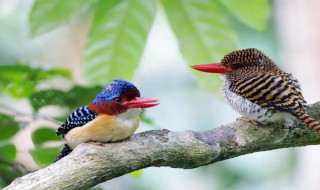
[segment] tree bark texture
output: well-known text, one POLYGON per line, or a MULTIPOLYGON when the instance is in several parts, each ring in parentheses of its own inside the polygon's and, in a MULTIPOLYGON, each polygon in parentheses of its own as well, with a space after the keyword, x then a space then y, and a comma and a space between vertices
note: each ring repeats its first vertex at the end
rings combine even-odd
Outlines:
MULTIPOLYGON (((291 128, 284 127, 284 125, 280 123, 267 126, 258 126, 252 123, 239 120, 205 132, 187 131, 172 132, 168 130, 153 130, 133 135, 125 141, 100 145, 92 143, 85 143, 78 146, 71 154, 59 161, 47 167, 14 180, 5 190, 36 189, 43 189, 47 190, 56 189, 85 189, 96 185, 100 183, 146 167, 159 167, 163 166, 188 169, 199 167, 235 157, 255 152, 291 147, 305 146, 309 145, 320 144, 320 136, 315 132, 308 129, 298 121, 294 121, 291 128)), ((308 112, 317 119, 320 120, 320 102, 312 105, 308 108, 308 112)))

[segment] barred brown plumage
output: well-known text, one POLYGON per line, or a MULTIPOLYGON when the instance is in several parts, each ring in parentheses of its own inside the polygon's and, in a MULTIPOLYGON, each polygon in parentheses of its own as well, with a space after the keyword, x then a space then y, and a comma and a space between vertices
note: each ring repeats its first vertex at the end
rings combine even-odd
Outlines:
POLYGON ((306 125, 311 129, 313 130, 317 130, 319 133, 320 127, 320 125, 318 121, 317 121, 306 113, 301 112, 297 114, 297 118, 299 119, 306 125))
POLYGON ((221 73, 225 74, 224 77, 223 93, 229 104, 236 110, 245 117, 249 118, 259 123, 268 123, 290 119, 293 116, 297 118, 311 129, 320 133, 320 123, 305 112, 306 102, 302 94, 299 82, 290 74, 284 72, 268 57, 262 52, 254 48, 250 48, 229 53, 223 58, 219 64, 210 64, 193 66, 194 69, 206 72, 221 73))

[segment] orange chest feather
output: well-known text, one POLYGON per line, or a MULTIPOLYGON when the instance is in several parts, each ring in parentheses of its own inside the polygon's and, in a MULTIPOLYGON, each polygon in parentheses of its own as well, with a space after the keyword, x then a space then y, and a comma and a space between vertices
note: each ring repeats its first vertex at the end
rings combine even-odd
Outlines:
POLYGON ((116 116, 103 114, 81 127, 77 127, 68 132, 65 137, 66 142, 72 149, 81 143, 86 142, 94 141, 99 142, 112 142, 122 140, 127 138, 134 133, 137 128, 139 124, 139 118, 137 117, 130 119, 125 119, 119 118, 116 116))

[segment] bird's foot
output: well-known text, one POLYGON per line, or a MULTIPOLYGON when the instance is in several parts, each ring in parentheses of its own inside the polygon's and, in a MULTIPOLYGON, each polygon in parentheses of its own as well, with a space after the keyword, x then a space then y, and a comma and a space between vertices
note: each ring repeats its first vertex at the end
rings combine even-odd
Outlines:
POLYGON ((293 124, 294 124, 293 120, 284 120, 282 124, 282 128, 281 126, 282 129, 286 129, 290 130, 293 129, 293 124))
POLYGON ((95 141, 92 141, 87 143, 95 145, 100 146, 104 146, 104 143, 95 141))
POLYGON ((237 118, 236 121, 240 121, 253 124, 254 125, 259 125, 259 123, 249 118, 243 117, 239 117, 241 118, 237 118))

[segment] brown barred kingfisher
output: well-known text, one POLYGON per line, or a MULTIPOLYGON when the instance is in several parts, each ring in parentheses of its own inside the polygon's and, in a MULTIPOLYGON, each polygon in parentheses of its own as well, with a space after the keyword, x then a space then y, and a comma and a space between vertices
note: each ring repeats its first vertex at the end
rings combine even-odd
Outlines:
POLYGON ((223 93, 229 104, 243 116, 257 123, 265 124, 270 123, 289 120, 294 117, 298 118, 300 121, 311 129, 320 133, 320 123, 306 113, 305 109, 306 105, 306 102, 302 94, 299 82, 290 74, 286 73, 279 69, 275 63, 260 50, 254 48, 250 48, 231 52, 223 57, 220 63, 198 65, 192 66, 192 68, 200 71, 212 73, 221 73, 224 79, 223 93))
POLYGON ((98 143, 119 141, 127 138, 133 134, 138 127, 140 122, 139 115, 141 112, 141 108, 147 108, 155 106, 159 104, 158 100, 140 97, 140 92, 133 84, 121 79, 116 79, 110 84, 105 86, 92 102, 85 106, 79 108, 72 112, 64 123, 57 129, 56 134, 61 135, 65 140, 65 145, 55 161, 59 160, 70 153, 77 145, 87 142, 98 142, 98 143))

